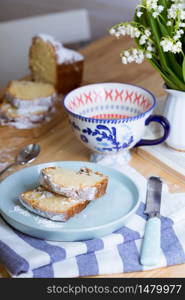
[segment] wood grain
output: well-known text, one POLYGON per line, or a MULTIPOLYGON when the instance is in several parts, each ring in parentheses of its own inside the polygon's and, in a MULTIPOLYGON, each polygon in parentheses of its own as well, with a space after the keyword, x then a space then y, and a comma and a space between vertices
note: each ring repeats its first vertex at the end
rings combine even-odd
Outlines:
MULTIPOLYGON (((122 65, 119 56, 122 49, 129 48, 134 43, 128 38, 117 40, 111 37, 106 37, 93 43, 80 51, 85 57, 84 84, 100 82, 118 82, 136 84, 144 87, 155 93, 157 97, 164 95, 163 88, 162 89, 163 82, 161 78, 147 62, 140 65, 133 64, 129 65, 122 65)), ((52 161, 63 160, 67 160, 88 161, 89 157, 89 151, 77 140, 68 124, 68 121, 65 113, 61 113, 61 121, 53 128, 46 132, 38 138, 35 138, 34 141, 39 143, 42 150, 40 155, 34 164, 52 161)), ((133 151, 130 165, 140 172, 143 176, 156 175, 161 176, 169 186, 170 192, 185 192, 185 184, 176 177, 162 169, 159 164, 156 164, 139 156, 136 152, 133 151)), ((148 271, 105 275, 99 277, 181 277, 185 277, 185 264, 148 271)), ((9 160, 13 159, 13 156, 18 150, 22 144, 31 143, 33 140, 29 135, 26 140, 18 142, 17 138, 15 137, 16 142, 8 141, 5 146, 1 138, 0 148, 1 158, 8 148, 9 150, 9 160)), ((0 272, 1 276, 7 276, 5 270, 1 265, 0 272)))

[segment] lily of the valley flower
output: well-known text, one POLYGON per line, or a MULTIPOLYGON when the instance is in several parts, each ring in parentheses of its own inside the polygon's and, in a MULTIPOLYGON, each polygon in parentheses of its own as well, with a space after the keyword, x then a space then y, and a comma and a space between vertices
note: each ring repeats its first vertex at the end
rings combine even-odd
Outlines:
POLYGON ((170 8, 168 10, 168 18, 170 19, 174 19, 185 20, 185 11, 183 10, 185 7, 185 3, 180 2, 178 3, 172 4, 170 8))
POLYGON ((124 23, 122 24, 121 24, 115 27, 112 27, 109 32, 110 32, 110 34, 115 36, 118 37, 128 35, 132 38, 137 38, 139 37, 141 33, 139 29, 135 26, 131 25, 133 24, 128 23, 124 23))
POLYGON ((123 64, 127 64, 133 62, 139 64, 143 62, 145 58, 147 58, 151 59, 152 57, 152 53, 149 51, 144 51, 140 49, 134 48, 127 50, 122 52, 121 54, 122 62, 123 64))
POLYGON ((154 18, 158 17, 163 10, 165 8, 161 5, 159 5, 159 7, 158 5, 152 14, 154 18))
POLYGON ((164 38, 160 43, 160 44, 162 47, 164 52, 167 52, 178 53, 182 51, 182 43, 180 41, 176 42, 173 40, 168 38, 164 38))
POLYGON ((126 50, 121 53, 121 58, 123 63, 126 64, 134 62, 142 63, 146 57, 159 72, 169 87, 185 91, 185 0, 140 0, 140 4, 136 8, 135 15, 132 22, 122 23, 114 26, 110 29, 110 33, 118 38, 128 35, 136 41, 138 48, 126 50))

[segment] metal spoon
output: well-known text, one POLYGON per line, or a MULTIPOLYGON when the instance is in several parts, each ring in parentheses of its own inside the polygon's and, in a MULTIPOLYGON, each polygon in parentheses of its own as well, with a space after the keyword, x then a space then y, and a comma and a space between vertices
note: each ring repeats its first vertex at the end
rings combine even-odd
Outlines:
POLYGON ((1 171, 0 172, 0 176, 6 171, 10 168, 15 165, 23 165, 27 163, 30 163, 39 155, 40 151, 40 146, 37 144, 30 144, 21 149, 17 156, 16 155, 15 160, 14 162, 10 164, 5 168, 1 171))

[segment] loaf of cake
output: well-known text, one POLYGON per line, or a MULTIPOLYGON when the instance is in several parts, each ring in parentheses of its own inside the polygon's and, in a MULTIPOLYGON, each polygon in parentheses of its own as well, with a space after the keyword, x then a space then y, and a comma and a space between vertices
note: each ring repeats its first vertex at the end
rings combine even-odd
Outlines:
POLYGON ((83 201, 79 201, 49 192, 42 187, 38 187, 38 188, 31 190, 25 192, 20 195, 19 199, 23 206, 30 211, 35 213, 36 214, 51 220, 64 222, 77 213, 81 211, 86 207, 89 202, 90 201, 85 200, 83 201))
POLYGON ((39 34, 32 39, 32 44, 30 48, 29 55, 29 65, 32 75, 32 79, 37 82, 44 82, 49 83, 55 86, 56 90, 60 93, 65 94, 71 90, 77 87, 81 84, 83 73, 83 69, 84 57, 78 52, 64 47, 61 43, 57 41, 51 36, 44 34, 39 34))
POLYGON ((90 169, 86 168, 82 168, 78 171, 74 171, 69 169, 65 169, 58 167, 49 167, 41 170, 40 174, 40 178, 39 180, 40 184, 48 190, 62 195, 68 197, 75 199, 82 200, 93 200, 105 194, 108 182, 108 177, 98 172, 95 172, 90 169))

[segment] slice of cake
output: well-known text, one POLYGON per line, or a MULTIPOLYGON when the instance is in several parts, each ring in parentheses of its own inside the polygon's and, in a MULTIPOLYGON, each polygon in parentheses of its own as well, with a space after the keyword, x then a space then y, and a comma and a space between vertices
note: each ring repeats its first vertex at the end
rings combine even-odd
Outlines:
POLYGON ((83 72, 83 67, 84 57, 78 52, 64 47, 61 43, 57 41, 51 36, 44 34, 40 34, 33 38, 31 47, 29 53, 29 65, 32 73, 32 77, 34 81, 39 82, 45 82, 54 85, 59 93, 65 94, 71 90, 77 87, 81 84, 83 72))
POLYGON ((36 213, 36 214, 54 221, 61 221, 63 222, 67 220, 71 217, 80 212, 86 207, 89 202, 90 201, 83 200, 85 201, 79 201, 69 198, 64 197, 47 191, 42 187, 38 187, 38 188, 22 193, 19 198, 20 201, 24 207, 32 212, 36 213))
POLYGON ((9 83, 6 89, 5 93, 5 97, 14 107, 22 109, 27 109, 27 111, 31 112, 48 110, 49 107, 53 106, 53 105, 56 100, 56 91, 53 85, 45 83, 28 81, 18 81, 14 80, 9 83))
POLYGON ((86 168, 82 168, 77 172, 73 170, 60 168, 61 167, 49 167, 41 170, 40 175, 40 184, 47 189, 51 191, 74 199, 83 200, 93 200, 105 194, 108 182, 108 177, 98 172, 95 172, 90 169, 86 168))
POLYGON ((7 101, 5 99, 0 105, 0 125, 5 125, 13 127, 20 129, 24 129, 37 127, 41 122, 48 121, 50 117, 52 114, 52 108, 46 109, 40 107, 35 110, 33 108, 32 110, 28 109, 20 108, 16 108, 7 101))

